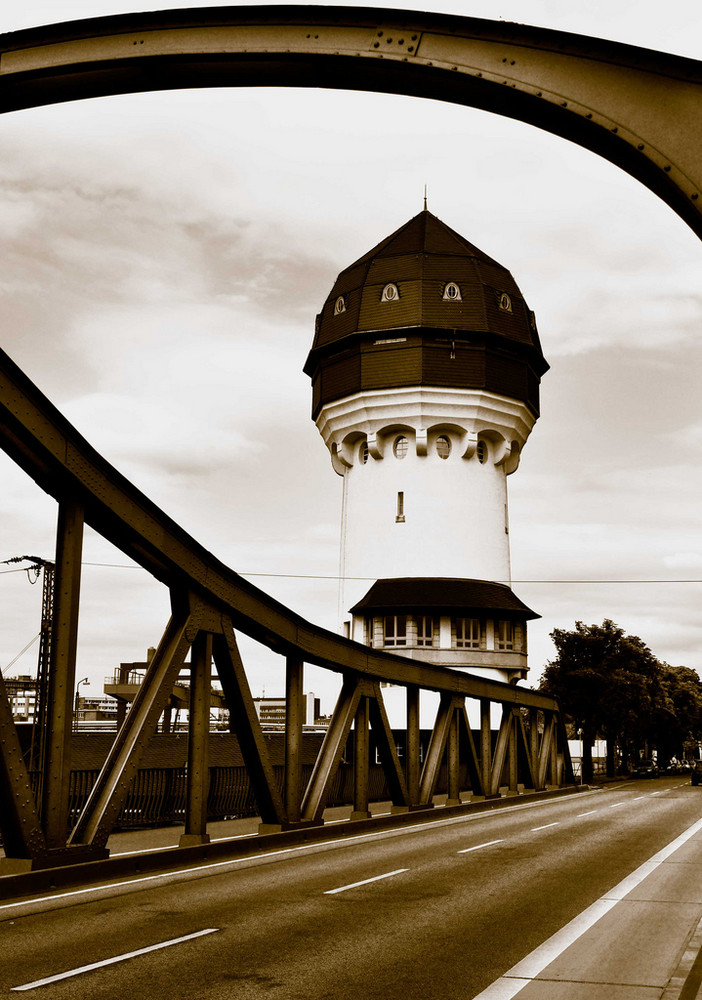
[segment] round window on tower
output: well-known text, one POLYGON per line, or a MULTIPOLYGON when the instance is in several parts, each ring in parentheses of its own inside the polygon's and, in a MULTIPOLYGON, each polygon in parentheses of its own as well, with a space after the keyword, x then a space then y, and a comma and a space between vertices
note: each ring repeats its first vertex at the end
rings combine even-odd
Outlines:
POLYGON ((499 308, 504 311, 512 312, 512 302, 510 296, 505 292, 499 294, 499 308))
POLYGON ((393 302, 399 300, 399 293, 397 285, 393 283, 389 283, 384 287, 381 298, 381 302, 393 302))
POLYGON ((448 459, 451 449, 451 441, 446 435, 442 435, 436 438, 436 452, 441 459, 448 459))
POLYGON ((488 454, 487 446, 484 441, 480 440, 477 445, 476 455, 480 464, 484 464, 487 460, 488 454))
POLYGON ((368 445, 366 441, 361 444, 359 453, 362 464, 367 464, 369 456, 369 450, 368 445))
POLYGON ((450 301, 462 301, 462 297, 460 287, 454 282, 450 282, 444 287, 443 299, 450 301))
POLYGON ((408 439, 403 436, 397 436, 393 445, 393 453, 396 458, 400 460, 404 459, 408 450, 408 439))
POLYGON ((340 315, 346 311, 346 305, 344 296, 340 296, 335 300, 334 311, 334 315, 340 315))

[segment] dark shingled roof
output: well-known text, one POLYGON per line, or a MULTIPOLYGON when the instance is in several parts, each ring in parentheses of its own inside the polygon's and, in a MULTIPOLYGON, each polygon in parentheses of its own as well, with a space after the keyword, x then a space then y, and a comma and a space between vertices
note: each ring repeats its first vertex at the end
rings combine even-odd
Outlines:
POLYGON ((549 366, 544 361, 533 316, 509 270, 490 257, 425 209, 340 273, 326 301, 319 319, 313 346, 305 370, 310 371, 313 357, 364 332, 420 327, 487 334, 504 343, 518 345, 532 354, 542 372, 549 366), (400 298, 392 306, 381 302, 382 289, 389 281, 398 285, 400 298), (456 282, 462 290, 462 300, 447 301, 442 297, 447 282, 456 282), (512 300, 512 311, 500 309, 497 304, 501 294, 506 292, 512 300), (334 305, 340 295, 344 295, 346 310, 339 315, 334 315, 334 305))
POLYGON ((542 617, 530 609, 504 584, 475 579, 410 577, 406 578, 381 579, 375 582, 363 599, 350 609, 351 614, 420 613, 460 613, 465 616, 477 615, 492 612, 506 619, 535 619, 542 617))

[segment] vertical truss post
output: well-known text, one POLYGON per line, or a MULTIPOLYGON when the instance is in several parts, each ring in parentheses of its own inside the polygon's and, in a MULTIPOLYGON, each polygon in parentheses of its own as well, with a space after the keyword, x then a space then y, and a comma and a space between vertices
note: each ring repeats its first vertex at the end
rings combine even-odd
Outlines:
POLYGON ((354 801, 351 819, 360 819, 370 817, 368 784, 369 780, 369 699, 365 696, 360 698, 355 716, 354 729, 354 801))
POLYGON ((534 787, 536 791, 542 790, 542 786, 539 785, 539 732, 538 728, 539 710, 535 708, 530 708, 529 713, 529 747, 531 766, 534 782, 534 787))
POLYGON ((517 727, 518 721, 517 717, 518 709, 512 709, 509 737, 509 761, 508 765, 509 769, 509 792, 515 795, 518 791, 518 764, 517 741, 517 727))
POLYGON ((54 849, 65 847, 68 833, 68 814, 71 738, 73 714, 82 549, 84 520, 83 507, 74 497, 60 502, 58 516, 54 606, 46 720, 46 733, 43 762, 43 781, 41 815, 47 846, 54 849))
POLYGON ((186 790, 185 832, 180 839, 180 846, 209 843, 210 839, 207 829, 207 808, 209 785, 209 729, 211 693, 212 634, 200 630, 193 643, 191 654, 188 743, 188 760, 186 790))
POLYGON ((420 765, 420 730, 419 707, 419 688, 410 684, 406 692, 407 723, 406 738, 406 780, 410 807, 417 804, 419 800, 420 765))
POLYGON ((489 798, 495 795, 492 790, 492 749, 491 726, 491 701, 486 698, 480 698, 480 707, 481 733, 480 737, 481 751, 480 756, 481 778, 485 796, 489 798))
POLYGON ((468 776, 470 784, 472 799, 484 798, 485 794, 480 765, 465 703, 464 701, 457 710, 459 725, 462 735, 458 738, 465 742, 468 776))
POLYGON ((454 709, 449 725, 447 747, 447 798, 446 805, 460 805, 459 771, 460 765, 459 742, 459 717, 458 710, 454 709))
POLYGON ((285 785, 284 789, 285 807, 288 823, 300 822, 302 794, 302 740, 304 709, 303 683, 304 669, 303 661, 297 657, 288 655, 286 659, 286 691, 285 760, 285 785))

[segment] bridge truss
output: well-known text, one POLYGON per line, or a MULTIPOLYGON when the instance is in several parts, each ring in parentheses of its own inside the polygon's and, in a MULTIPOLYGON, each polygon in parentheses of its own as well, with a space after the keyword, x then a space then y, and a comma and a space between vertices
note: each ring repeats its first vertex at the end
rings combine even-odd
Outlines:
POLYGON ((4 353, 0 352, 0 442, 10 457, 58 502, 53 629, 40 801, 36 799, 0 676, 0 824, 7 858, 42 868, 107 856, 107 840, 188 653, 192 648, 185 843, 207 842, 208 745, 211 663, 213 659, 257 802, 264 832, 321 823, 327 796, 354 724, 354 814, 368 815, 369 727, 374 731, 395 809, 430 808, 444 754, 448 763, 448 801, 459 802, 460 755, 465 759, 473 796, 499 796, 501 786, 535 789, 575 783, 557 701, 543 694, 371 649, 312 625, 224 566, 100 456, 4 353), (83 527, 87 523, 170 589, 172 613, 133 705, 119 731, 100 774, 72 830, 68 829, 70 760, 83 527), (285 657, 287 704, 284 787, 277 784, 238 649, 237 629, 285 657), (344 679, 336 707, 309 781, 302 782, 303 671, 305 662, 340 673, 344 679), (407 751, 405 768, 401 767, 382 698, 381 683, 405 686, 407 693, 407 751), (440 702, 427 754, 420 769, 419 691, 439 691, 440 702), (479 748, 475 744, 466 709, 466 698, 480 703, 481 721, 479 748), (491 735, 491 707, 500 705, 500 724, 495 747, 491 735))
MULTIPOLYGON (((0 351, 0 445, 58 504, 54 608, 41 793, 35 797, 0 676, 0 821, 7 866, 50 867, 106 856, 108 838, 188 651, 192 650, 185 843, 206 843, 210 661, 215 663, 265 831, 321 824, 327 794, 354 725, 354 815, 368 814, 369 729, 373 728, 395 810, 430 808, 442 761, 447 760, 449 802, 460 800, 459 759, 467 761, 468 782, 473 796, 498 796, 501 787, 542 789, 574 782, 559 704, 543 694, 367 648, 310 624, 223 565, 100 456, 6 355, 0 351), (169 589, 172 612, 136 700, 73 827, 68 828, 70 762, 83 529, 87 523, 169 589), (284 781, 278 787, 237 646, 236 631, 247 634, 285 658, 287 696, 284 781), (309 780, 302 782, 303 669, 306 662, 342 674, 343 683, 333 717, 309 780), (404 686, 407 693, 407 754, 401 767, 382 699, 382 683, 404 686), (439 692, 439 708, 425 760, 419 767, 419 691, 439 692), (477 746, 469 722, 466 699, 479 703, 481 719, 477 746), (499 730, 493 747, 490 714, 499 706, 499 730)), ((521 119, 593 150, 646 184, 702 236, 702 151, 697 140, 702 127, 702 63, 609 42, 519 25, 412 12, 344 8, 268 7, 184 10, 86 20, 0 36, 0 112, 101 95, 185 87, 274 85, 369 90, 446 100, 521 119)))

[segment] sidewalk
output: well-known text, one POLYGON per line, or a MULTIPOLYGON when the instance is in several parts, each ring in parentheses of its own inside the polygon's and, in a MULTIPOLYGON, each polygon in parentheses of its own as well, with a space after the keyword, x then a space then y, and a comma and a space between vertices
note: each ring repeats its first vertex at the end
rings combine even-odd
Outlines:
POLYGON ((692 826, 480 994, 474 1000, 604 1000, 702 1000, 702 819, 692 826))

